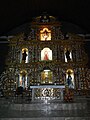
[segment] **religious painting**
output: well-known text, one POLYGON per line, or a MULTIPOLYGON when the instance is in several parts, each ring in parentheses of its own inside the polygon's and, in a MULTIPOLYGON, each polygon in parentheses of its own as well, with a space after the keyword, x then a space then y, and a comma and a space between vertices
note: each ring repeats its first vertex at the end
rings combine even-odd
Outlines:
POLYGON ((42 84, 46 83, 46 84, 54 82, 51 80, 53 79, 53 75, 52 71, 47 69, 48 70, 43 70, 45 71, 41 72, 41 83, 44 83, 42 84))
POLYGON ((48 48, 44 48, 41 52, 41 60, 52 60, 52 50, 51 50, 48 48))
POLYGON ((51 30, 48 30, 48 28, 42 28, 44 29, 40 31, 40 40, 43 41, 47 41, 51 40, 51 30))

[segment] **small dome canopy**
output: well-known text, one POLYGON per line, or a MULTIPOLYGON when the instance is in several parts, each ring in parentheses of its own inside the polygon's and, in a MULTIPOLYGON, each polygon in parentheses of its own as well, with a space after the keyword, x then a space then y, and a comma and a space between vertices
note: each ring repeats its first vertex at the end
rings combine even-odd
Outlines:
POLYGON ((44 23, 55 22, 56 20, 56 18, 52 16, 49 16, 45 11, 41 16, 35 17, 33 20, 33 22, 40 23, 44 23))
POLYGON ((46 70, 50 70, 48 71, 52 70, 47 66, 43 68, 44 72, 46 70))

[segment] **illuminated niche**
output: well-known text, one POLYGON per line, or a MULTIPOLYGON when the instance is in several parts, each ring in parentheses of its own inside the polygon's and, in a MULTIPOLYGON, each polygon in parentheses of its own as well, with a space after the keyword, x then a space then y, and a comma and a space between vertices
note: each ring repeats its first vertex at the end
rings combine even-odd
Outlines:
POLYGON ((72 52, 68 49, 65 48, 64 53, 65 58, 65 62, 73 61, 72 60, 72 52))
POLYGON ((21 52, 21 57, 20 55, 21 63, 28 63, 28 49, 27 48, 23 48, 21 52))
POLYGON ((53 83, 53 72, 51 70, 47 69, 45 69, 45 70, 41 72, 41 83, 44 84, 49 84, 53 83))
POLYGON ((74 73, 72 69, 68 69, 66 72, 66 85, 70 88, 74 88, 74 73))
POLYGON ((47 41, 51 40, 51 30, 48 30, 48 28, 42 28, 44 29, 40 31, 40 40, 43 41, 47 41))
POLYGON ((27 73, 24 69, 23 71, 20 71, 19 80, 19 85, 17 86, 22 86, 23 88, 27 88, 27 73))
POLYGON ((52 50, 49 49, 51 48, 43 48, 45 49, 41 50, 41 60, 52 60, 52 50))

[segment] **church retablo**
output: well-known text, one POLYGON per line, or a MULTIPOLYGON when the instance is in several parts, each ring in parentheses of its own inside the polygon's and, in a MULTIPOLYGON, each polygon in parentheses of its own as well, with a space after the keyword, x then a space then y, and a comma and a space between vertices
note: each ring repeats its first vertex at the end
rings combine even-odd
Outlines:
POLYGON ((29 94, 31 98, 31 100, 38 99, 46 99, 46 98, 51 100, 56 99, 64 100, 66 101, 73 100, 75 94, 79 95, 80 94, 84 95, 88 93, 88 91, 90 88, 89 71, 86 65, 87 65, 88 59, 86 52, 85 54, 84 46, 84 42, 85 44, 84 38, 79 36, 79 35, 68 33, 63 33, 61 27, 62 29, 61 24, 55 17, 44 14, 40 16, 33 19, 31 23, 29 24, 28 29, 26 32, 19 33, 15 36, 13 38, 9 39, 9 51, 8 56, 6 60, 6 71, 2 72, 0 84, 3 89, 5 97, 6 96, 13 96, 17 94, 17 90, 20 88, 24 89, 23 90, 23 96, 27 94, 29 94))

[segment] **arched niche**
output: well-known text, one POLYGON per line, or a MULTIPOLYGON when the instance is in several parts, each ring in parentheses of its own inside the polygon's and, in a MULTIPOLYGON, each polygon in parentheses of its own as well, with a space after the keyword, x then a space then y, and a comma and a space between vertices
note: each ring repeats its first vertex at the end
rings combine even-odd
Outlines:
POLYGON ((66 49, 65 47, 64 52, 65 62, 73 61, 72 60, 72 51, 70 49, 66 49))
POLYGON ((21 53, 20 60, 21 58, 21 63, 28 63, 28 49, 26 48, 22 48, 21 53))
POLYGON ((21 72, 20 70, 19 79, 19 85, 17 86, 22 86, 23 88, 27 88, 27 71, 26 70, 22 70, 21 72))
POLYGON ((53 82, 53 72, 49 69, 44 69, 41 73, 41 84, 52 84, 53 82))
POLYGON ((49 49, 51 48, 46 48, 48 47, 44 48, 45 49, 41 50, 41 60, 52 60, 52 50, 49 49))
POLYGON ((70 88, 74 88, 75 87, 74 78, 74 71, 72 69, 68 69, 66 72, 66 85, 70 88))
POLYGON ((43 41, 50 41, 51 39, 51 30, 50 30, 47 28, 43 28, 40 32, 40 40, 43 41))

